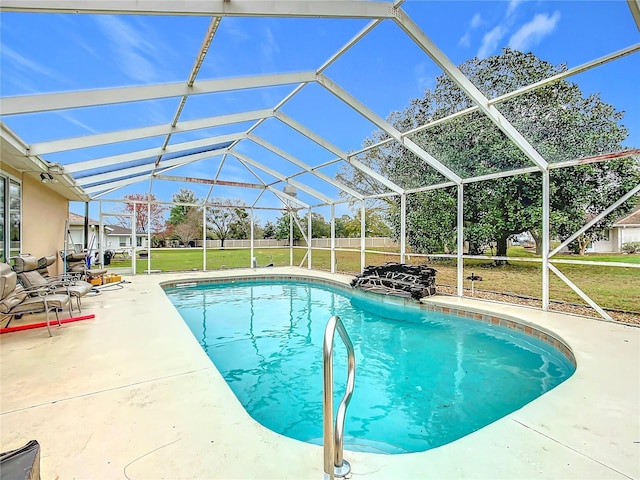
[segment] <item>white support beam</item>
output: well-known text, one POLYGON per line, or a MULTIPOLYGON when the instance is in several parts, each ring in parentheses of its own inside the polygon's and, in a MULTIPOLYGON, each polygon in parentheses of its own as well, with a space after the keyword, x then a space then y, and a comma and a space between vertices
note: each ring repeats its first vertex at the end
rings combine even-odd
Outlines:
POLYGON ((382 19, 394 17, 393 4, 389 2, 350 0, 331 1, 321 0, 288 0, 284 2, 269 0, 244 0, 240 1, 218 0, 182 0, 178 2, 171 0, 94 0, 88 2, 84 0, 31 0, 27 3, 23 0, 3 0, 0 6, 0 11, 8 11, 42 13, 103 14, 124 15, 166 15, 256 17, 317 18, 345 18, 382 19))
POLYGON ((639 31, 640 31, 640 0, 627 0, 627 2, 634 20, 639 31))
POLYGON ((461 178, 452 171, 407 137, 400 132, 370 109, 327 77, 323 75, 318 75, 318 83, 357 112, 395 139, 399 143, 430 165, 446 178, 458 184, 461 182, 461 178))
MULTIPOLYGON (((297 215, 293 217, 295 223, 298 227, 303 238, 303 239, 308 246, 310 246, 310 242, 309 235, 304 231, 309 231, 302 227, 302 223, 301 225, 300 220, 297 216, 297 215)), ((311 207, 309 206, 307 210, 310 211, 311 207)))
POLYGON ((369 23, 336 52, 326 61, 318 68, 317 73, 321 73, 334 63, 336 61, 363 38, 378 25, 381 23, 381 20, 374 20, 369 23))
POLYGON ((283 123, 333 154, 343 159, 347 158, 347 153, 342 150, 303 125, 281 111, 277 111, 274 115, 276 119, 280 120, 283 123))
POLYGON ((333 203, 332 199, 320 192, 300 182, 295 181, 257 161, 237 151, 233 151, 229 153, 234 156, 239 160, 252 166, 284 182, 289 184, 322 201, 328 204, 333 203))
POLYGON ((466 93, 469 97, 498 128, 541 170, 547 170, 548 163, 522 135, 498 110, 487 98, 453 63, 435 44, 406 14, 402 9, 397 9, 396 22, 401 29, 435 62, 462 91, 466 93))
POLYGON ((463 184, 459 184, 457 190, 457 250, 456 254, 457 258, 457 283, 457 297, 464 297, 464 215, 464 188, 463 184))
POLYGON ((330 269, 331 273, 336 273, 336 251, 335 247, 336 243, 335 232, 335 205, 331 203, 330 212, 330 229, 331 233, 330 252, 330 257, 331 265, 330 269))
POLYGON ((207 257, 206 253, 207 235, 206 236, 207 229, 206 206, 202 210, 202 227, 203 249, 203 272, 207 272, 207 257))
MULTIPOLYGON (((221 22, 221 17, 215 16, 211 18, 210 23, 189 75, 186 84, 190 89, 194 84, 210 46, 221 22)), ((183 95, 180 100, 172 121, 170 126, 175 127, 178 123, 188 99, 188 95, 183 95)), ((173 133, 168 133, 165 137, 162 144, 162 148, 164 151, 169 143, 173 133)), ((157 167, 162 159, 162 155, 158 155, 155 163, 157 167)))
POLYGON ((107 184, 102 184, 90 187, 84 188, 84 191, 92 197, 92 199, 98 198, 100 195, 94 197, 94 194, 107 194, 124 187, 130 185, 150 180, 151 176, 149 175, 143 175, 138 177, 132 178, 123 179, 118 181, 111 182, 107 184))
POLYGON ((313 208, 309 207, 308 212, 308 224, 307 229, 308 235, 307 233, 308 243, 308 258, 307 256, 308 264, 307 266, 310 271, 312 268, 312 246, 311 244, 313 236, 312 227, 312 209, 313 208))
POLYGON ((554 265, 550 263, 548 266, 551 271, 557 276, 575 292, 581 298, 595 310, 604 318, 613 322, 613 318, 606 312, 576 285, 570 280, 554 265))
MULTIPOLYGON (((154 157, 154 162, 156 156, 161 153, 177 153, 227 142, 244 137, 244 133, 235 133, 233 134, 225 135, 171 145, 164 151, 159 147, 126 153, 118 155, 83 161, 64 165, 65 173, 72 173, 121 164, 144 159, 154 157)), ((226 153, 228 151, 225 147, 217 150, 210 150, 206 152, 202 152, 193 155, 207 155, 211 157, 226 153)), ((185 155, 183 158, 191 157, 191 155, 185 155)))
POLYGON ((289 209, 289 241, 290 249, 289 247, 290 257, 290 266, 293 266, 293 248, 294 238, 293 217, 294 215, 293 210, 289 209))
POLYGON ((260 189, 264 190, 267 186, 261 184, 233 181, 229 181, 217 179, 211 179, 191 177, 177 176, 154 174, 154 178, 157 180, 190 183, 196 183, 214 185, 219 185, 232 187, 245 188, 260 189))
POLYGON ((361 230, 360 241, 360 270, 361 274, 364 271, 366 262, 366 205, 364 200, 361 201, 360 216, 360 226, 361 230))
POLYGON ((533 173, 540 172, 540 168, 533 166, 532 167, 528 167, 506 171, 502 171, 463 179, 462 183, 467 184, 475 183, 483 181, 514 176, 529 173, 533 173))
POLYGON ((351 188, 333 179, 324 173, 316 171, 309 165, 305 163, 276 146, 257 136, 250 133, 247 138, 255 143, 272 152, 284 159, 303 169, 307 173, 309 173, 326 182, 336 188, 354 197, 359 200, 363 200, 364 196, 351 188))
POLYGON ((383 185, 397 193, 405 192, 402 188, 392 182, 348 154, 324 139, 283 113, 278 111, 274 116, 278 119, 314 142, 350 164, 355 168, 370 176, 383 185))
MULTIPOLYGON (((147 174, 151 174, 154 164, 151 159, 150 162, 139 166, 120 169, 99 174, 91 175, 75 179, 77 184, 83 186, 102 182, 108 189, 108 183, 113 180, 121 179, 123 177, 147 174)), ((165 172, 173 168, 182 166, 214 156, 224 153, 223 151, 219 151, 213 156, 210 151, 201 153, 164 161, 162 164, 162 172, 165 172)))
POLYGON ((123 103, 193 95, 267 87, 315 81, 316 77, 315 72, 297 72, 292 73, 271 74, 198 81, 191 88, 183 82, 140 86, 124 87, 43 94, 3 97, 0 106, 0 115, 5 116, 19 114, 123 103))
POLYGON ((153 137, 186 132, 200 129, 204 129, 267 118, 273 116, 273 111, 269 109, 259 110, 205 118, 180 122, 173 127, 169 124, 152 126, 78 137, 36 143, 29 145, 29 154, 34 155, 39 155, 116 143, 153 137))
MULTIPOLYGON (((421 192, 425 191, 436 190, 449 187, 456 186, 457 184, 453 182, 444 182, 437 184, 424 186, 422 187, 407 189, 406 193, 409 194, 421 192)), ((373 198, 372 196, 368 198, 373 198)))
POLYGON ((302 201, 296 197, 291 196, 283 192, 272 186, 266 186, 266 190, 267 190, 273 193, 281 200, 283 204, 287 205, 288 204, 296 204, 303 208, 310 208, 310 205, 302 201))
POLYGON ((405 263, 406 247, 406 214, 407 204, 406 206, 407 197, 406 193, 401 195, 401 211, 400 240, 400 263, 405 263))
POLYGON ((542 243, 541 247, 542 251, 542 309, 546 311, 549 309, 550 294, 549 289, 549 264, 550 236, 550 178, 549 169, 542 173, 542 243))

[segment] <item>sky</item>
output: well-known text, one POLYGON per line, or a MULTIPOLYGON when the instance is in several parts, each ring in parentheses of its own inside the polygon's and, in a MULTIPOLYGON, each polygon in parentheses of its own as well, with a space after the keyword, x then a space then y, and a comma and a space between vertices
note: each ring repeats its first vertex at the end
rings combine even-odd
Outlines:
MULTIPOLYGON (((1 12, 0 17, 0 90, 2 97, 32 94, 186 81, 211 19, 198 17, 32 14, 1 12)), ((533 53, 543 60, 571 68, 640 42, 640 35, 625 1, 430 1, 408 0, 401 7, 456 66, 475 56, 485 59, 507 47, 533 53)), ((315 70, 368 23, 365 19, 269 19, 223 17, 198 76, 198 80, 315 70)), ((383 118, 406 108, 410 101, 434 86, 442 70, 392 22, 382 22, 324 72, 328 77, 383 118)), ((168 99, 4 117, 3 121, 28 144, 171 122, 180 99, 168 99)), ((358 151, 376 127, 318 85, 309 84, 281 109, 283 113, 314 131, 344 151, 358 151)), ((570 78, 586 95, 595 94, 625 113, 623 123, 630 133, 623 146, 640 148, 640 53, 636 53, 570 78)), ((187 120, 274 107, 294 90, 293 85, 189 97, 179 120, 187 120)), ((274 119, 268 119, 254 133, 313 167, 333 160, 336 156, 274 119)), ((254 169, 252 173, 233 158, 223 161, 220 156, 173 170, 170 175, 210 178, 220 169, 220 179, 253 183, 277 181, 273 175, 254 169)), ((161 146, 163 137, 42 155, 44 159, 65 164, 161 146)), ((242 142, 237 150, 288 176, 301 169, 251 142, 242 142)), ((247 131, 253 121, 173 135, 170 144, 247 131)), ((152 191, 160 200, 168 201, 181 188, 190 188, 200 197, 207 195, 209 185, 154 181, 152 191)), ((238 198, 249 205, 255 203, 259 190, 216 187, 211 196, 238 198)), ((306 174, 295 178, 333 198, 338 198, 338 190, 306 174)), ((149 181, 120 189, 104 198, 119 199, 130 193, 148 193, 149 181)), ((267 191, 258 200, 259 205, 273 209, 280 205, 276 197, 267 191)), ((312 206, 322 202, 301 190, 298 198, 312 206)), ((256 215, 263 221, 273 219, 279 212, 263 210, 256 215)), ((336 164, 319 169, 332 178, 337 170, 336 164)), ((103 205, 102 212, 122 209, 115 203, 103 205)), ((72 211, 84 214, 84 204, 72 204, 72 211)), ((90 215, 97 220, 98 206, 92 203, 90 215)), ((346 205, 340 205, 337 214, 348 213, 346 205)), ((328 207, 316 210, 328 217, 328 207)))

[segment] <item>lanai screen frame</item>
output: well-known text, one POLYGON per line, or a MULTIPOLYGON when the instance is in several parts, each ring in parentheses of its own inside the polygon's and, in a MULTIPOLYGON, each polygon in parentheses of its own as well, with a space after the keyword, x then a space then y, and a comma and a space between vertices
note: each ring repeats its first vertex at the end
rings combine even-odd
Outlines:
MULTIPOLYGON (((549 310, 549 271, 555 274, 604 318, 611 320, 610 316, 553 265, 552 258, 561 249, 624 202, 640 192, 640 185, 633 189, 552 251, 550 247, 550 170, 614 158, 617 154, 555 163, 547 162, 496 107, 502 102, 590 69, 640 51, 640 44, 636 44, 517 90, 492 99, 486 98, 412 20, 402 9, 403 0, 392 2, 346 1, 294 1, 278 2, 259 0, 215 0, 206 3, 190 0, 180 2, 134 1, 31 0, 27 6, 22 0, 3 0, 1 11, 104 14, 199 15, 213 18, 186 84, 180 83, 150 86, 113 88, 89 91, 5 97, 1 107, 1 116, 170 97, 181 99, 171 125, 142 128, 28 145, 28 155, 33 156, 134 138, 143 138, 160 134, 166 136, 161 148, 64 165, 64 174, 69 175, 100 166, 111 166, 154 155, 157 159, 149 174, 139 174, 150 165, 145 165, 74 179, 95 202, 118 202, 124 199, 108 200, 102 198, 125 186, 150 179, 149 194, 155 179, 168 180, 177 178, 166 175, 170 170, 213 154, 212 151, 182 156, 168 161, 162 158, 167 154, 219 143, 229 143, 215 151, 215 155, 234 155, 260 182, 245 187, 273 191, 288 209, 311 209, 328 205, 331 209, 331 271, 335 273, 335 206, 347 200, 332 198, 294 179, 301 174, 310 173, 361 203, 361 268, 365 260, 365 201, 377 197, 364 195, 318 172, 321 167, 338 162, 346 162, 385 185, 390 191, 387 195, 401 196, 400 262, 406 259, 406 197, 415 192, 451 187, 457 187, 457 253, 449 257, 457 259, 457 296, 464 296, 464 259, 506 259, 510 257, 464 255, 464 184, 540 171, 542 179, 542 258, 528 260, 542 263, 542 310, 549 310), (378 25, 385 20, 393 21, 474 102, 475 106, 407 132, 400 132, 325 75, 323 71, 378 25), (370 18, 371 22, 315 71, 267 75, 196 82, 198 71, 221 20, 224 16, 354 18, 370 18), (420 158, 446 178, 447 182, 413 189, 404 189, 361 163, 356 157, 380 143, 352 153, 344 152, 282 112, 281 108, 306 85, 313 82, 321 86, 366 118, 396 141, 420 158), (411 140, 409 135, 480 109, 532 163, 532 167, 463 179, 411 140), (179 122, 185 100, 192 94, 285 84, 298 84, 291 93, 271 109, 179 122), (275 118, 336 155, 336 159, 313 168, 252 133, 266 118, 275 118), (169 146, 172 133, 184 129, 195 129, 243 121, 256 120, 255 124, 245 132, 169 146), (285 176, 235 150, 234 146, 244 140, 253 141, 301 168, 298 174, 285 176), (311 205, 289 196, 274 186, 281 183, 290 185, 320 200, 319 204, 311 205), (261 181, 255 170, 266 172, 279 180, 270 184, 261 181)), ((628 0, 632 16, 640 31, 639 0, 628 0)), ((182 181, 226 183, 218 177, 219 169, 214 179, 191 179, 180 177, 182 181)), ((640 268, 638 264, 606 263, 607 266, 640 268)), ((258 206, 262 192, 250 207, 252 213, 258 206)), ((617 156, 637 155, 639 151, 626 151, 617 156)), ((311 268, 311 249, 309 241, 308 268, 311 268)), ((578 264, 593 264, 593 262, 569 261, 578 264)), ((311 237, 311 221, 306 232, 311 237)), ((207 206, 208 195, 200 206, 207 206)), ((206 270, 206 254, 203 265, 206 270)))

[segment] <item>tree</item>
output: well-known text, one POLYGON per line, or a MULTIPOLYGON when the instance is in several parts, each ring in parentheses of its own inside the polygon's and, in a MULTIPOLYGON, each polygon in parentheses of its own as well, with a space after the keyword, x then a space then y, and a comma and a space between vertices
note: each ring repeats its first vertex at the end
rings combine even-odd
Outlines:
MULTIPOLYGON (((391 228, 386 222, 378 209, 365 209, 365 237, 383 237, 392 236, 393 232, 391 228)), ((345 214, 340 217, 336 218, 336 237, 353 238, 360 237, 361 223, 360 213, 359 211, 352 216, 354 217, 345 214)))
MULTIPOLYGON (((187 217, 189 212, 199 207, 186 205, 175 205, 171 208, 167 224, 176 225, 183 223, 187 217)), ((193 191, 182 187, 180 190, 172 195, 172 202, 176 204, 198 204, 203 202, 195 194, 193 191)))
MULTIPOLYGON (((290 235, 290 217, 289 212, 283 212, 282 216, 278 217, 276 221, 276 229, 275 238, 279 240, 289 239, 290 235)), ((298 240, 302 238, 302 234, 296 222, 294 220, 293 225, 293 240, 298 240)))
MULTIPOLYGON (((311 212, 311 238, 325 238, 331 236, 331 225, 327 222, 322 214, 315 212, 311 212)), ((308 214, 305 214, 300 221, 301 224, 305 230, 305 233, 309 233, 306 231, 308 223, 308 214)))
MULTIPOLYGON (((547 161, 553 162, 618 151, 627 135, 627 129, 619 123, 623 114, 601 100, 597 94, 584 97, 577 85, 562 80, 500 103, 497 107, 547 161)), ((542 210, 542 181, 539 173, 529 173, 464 185, 464 233, 472 254, 481 252, 490 244, 496 244, 496 255, 505 255, 509 236, 529 230, 537 241, 540 237, 542 210)), ((411 135, 412 140, 463 178, 527 167, 534 164, 484 115, 477 111, 411 135)), ((596 215, 639 181, 638 162, 627 159, 550 170, 551 188, 552 234, 565 239, 584 223, 588 215, 596 215)), ((555 66, 536 57, 506 48, 500 55, 482 59, 474 58, 460 66, 461 71, 490 99, 566 70, 564 65, 555 66)), ((455 190, 438 189, 409 195, 407 199, 407 235, 409 243, 417 250, 428 253, 450 249, 454 244, 456 223, 455 190)), ((423 98, 413 100, 405 111, 393 113, 390 120, 397 129, 405 131, 473 106, 473 101, 446 76, 440 76, 433 90, 427 90, 423 98)), ((404 188, 431 185, 447 181, 441 174, 394 141, 374 150, 381 173, 404 188)), ((400 199, 394 196, 394 203, 388 211, 398 237, 400 199)), ((613 213, 612 218, 632 208, 630 201, 613 213)), ((353 177, 340 179, 351 186, 359 179, 353 177)), ((605 220, 599 227, 607 226, 605 220)))
POLYGON ((202 213, 196 208, 192 208, 187 211, 185 215, 179 223, 171 225, 171 234, 175 239, 179 240, 182 244, 187 245, 193 240, 201 238, 202 234, 202 213))
POLYGON ((263 238, 266 239, 272 239, 276 237, 276 227, 274 223, 268 220, 265 224, 263 232, 263 238))
POLYGON ((236 220, 230 224, 229 234, 229 238, 238 239, 249 239, 251 232, 251 220, 245 208, 236 208, 235 210, 236 220))
POLYGON ((347 238, 351 236, 357 236, 355 235, 349 235, 349 227, 352 221, 352 219, 348 214, 344 214, 339 217, 335 217, 335 236, 338 238, 347 238))
MULTIPOLYGON (((148 233, 149 222, 151 227, 151 233, 158 232, 164 230, 165 219, 164 217, 165 207, 159 204, 153 202, 157 201, 155 195, 151 194, 129 194, 124 197, 127 201, 124 205, 123 212, 126 215, 132 215, 135 209, 136 226, 135 233, 148 233), (147 203, 150 203, 150 216, 148 211, 147 203)), ((130 229, 131 225, 130 217, 120 217, 120 225, 125 228, 130 229)))
POLYGON ((210 205, 207 205, 206 212, 207 224, 213 234, 216 238, 221 240, 221 246, 224 247, 225 240, 230 237, 234 224, 242 220, 239 215, 239 212, 247 212, 242 208, 237 207, 245 204, 240 200, 215 198, 210 201, 210 205))

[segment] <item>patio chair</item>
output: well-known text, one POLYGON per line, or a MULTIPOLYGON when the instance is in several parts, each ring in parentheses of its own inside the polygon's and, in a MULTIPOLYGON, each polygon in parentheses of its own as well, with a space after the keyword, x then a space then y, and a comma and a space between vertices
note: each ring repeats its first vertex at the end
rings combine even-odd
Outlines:
POLYGON ((53 255, 42 257, 37 259, 37 271, 49 282, 56 280, 70 280, 73 284, 80 285, 93 292, 96 293, 97 291, 92 284, 81 279, 81 274, 77 272, 68 272, 57 275, 51 275, 48 269, 48 267, 52 265, 57 261, 57 257, 53 255))
POLYGON ((106 273, 107 273, 107 269, 90 269, 87 264, 88 252, 82 252, 78 253, 72 252, 66 252, 66 257, 64 251, 60 250, 59 253, 60 257, 66 262, 66 273, 79 273, 82 279, 90 282, 92 278, 100 277, 106 273))
POLYGON ((38 259, 34 256, 29 254, 23 254, 10 258, 13 262, 13 269, 17 274, 18 280, 24 288, 31 289, 46 286, 53 288, 56 293, 66 294, 76 299, 76 304, 80 313, 81 311, 81 298, 90 292, 93 287, 90 283, 80 280, 77 273, 66 274, 45 278, 41 272, 44 270, 48 273, 46 266, 48 262, 47 258, 38 259))
POLYGON ((55 311, 58 324, 61 326, 58 311, 67 308, 69 309, 69 314, 71 317, 71 301, 69 295, 57 293, 49 286, 40 287, 35 289, 26 289, 17 283, 17 275, 7 263, 0 263, 0 314, 2 320, 9 319, 4 327, 8 327, 14 317, 24 314, 42 313, 46 313, 46 324, 49 336, 52 336, 50 326, 50 318, 49 313, 51 310, 55 311))

